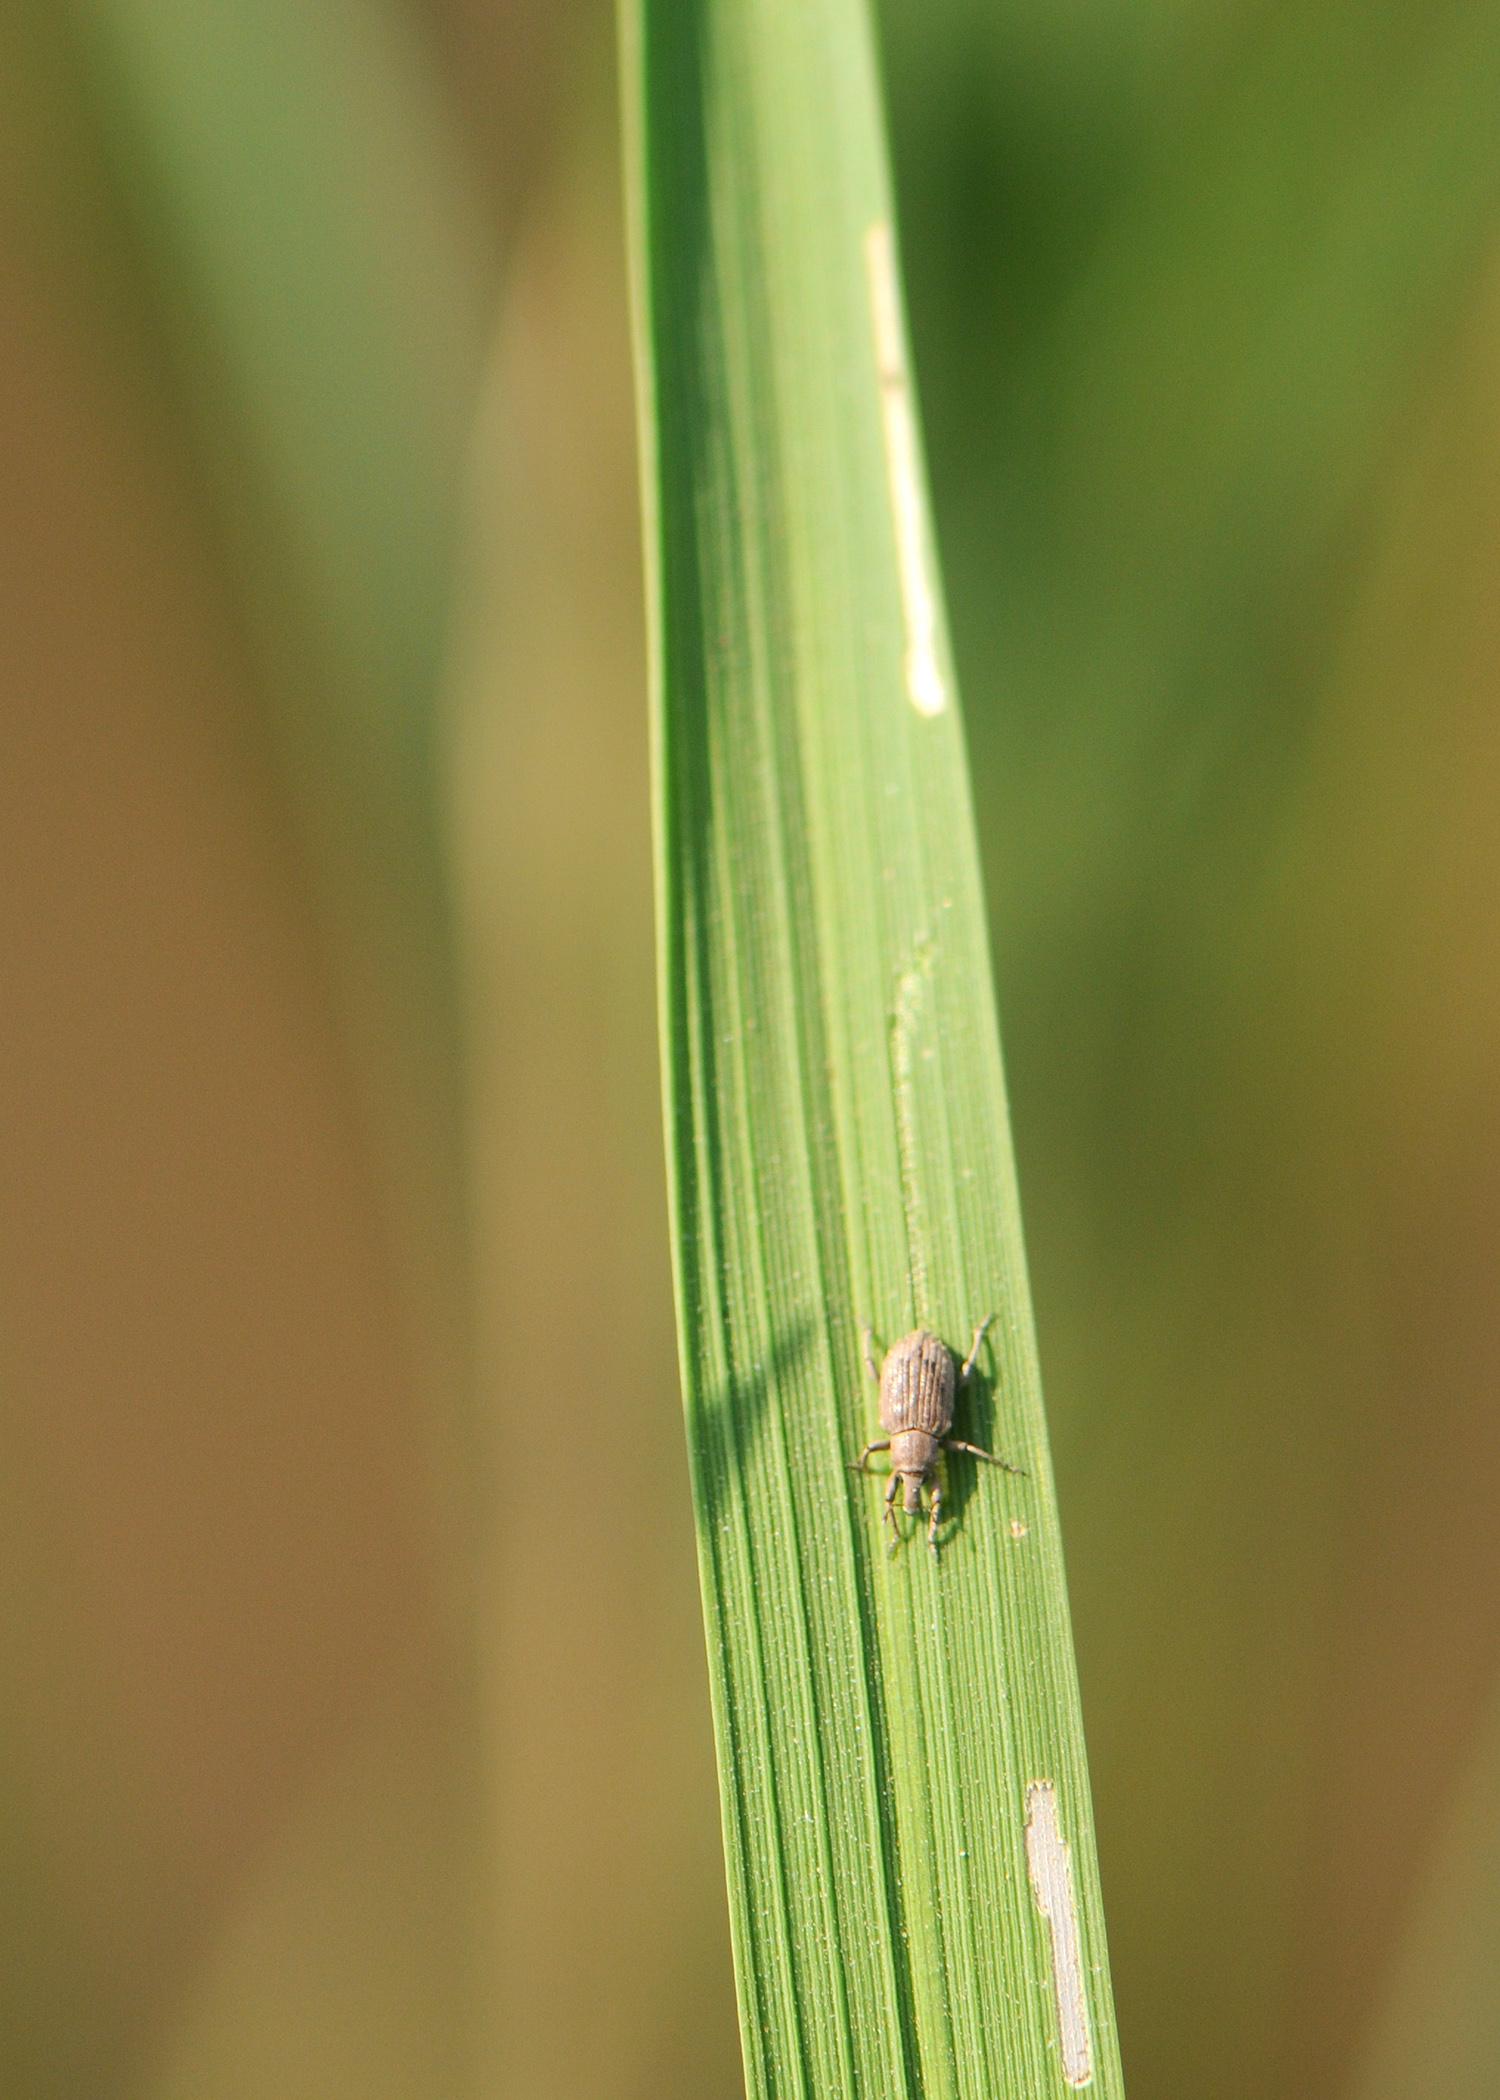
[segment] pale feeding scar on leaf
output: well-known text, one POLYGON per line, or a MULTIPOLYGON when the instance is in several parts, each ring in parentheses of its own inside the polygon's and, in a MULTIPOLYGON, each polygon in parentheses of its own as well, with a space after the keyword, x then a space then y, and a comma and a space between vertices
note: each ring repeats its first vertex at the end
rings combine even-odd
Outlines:
POLYGON ((931 717, 944 712, 949 693, 940 660, 938 595, 931 571, 915 420, 902 324, 892 229, 888 219, 875 220, 865 232, 864 247, 887 465, 906 632, 905 681, 909 699, 920 714, 931 717))
POLYGON ((913 1284, 918 1303, 928 1297, 925 1251, 929 1240, 919 1167, 921 1156, 916 1107, 917 1063, 924 1056, 931 1056, 931 981, 934 953, 933 943, 924 935, 919 938, 913 967, 903 972, 898 981, 891 1025, 891 1052, 903 1202, 912 1252, 913 1284), (924 1047, 920 1042, 925 1021, 929 1041, 924 1047))
POLYGON ((1026 1849, 1029 1875, 1039 1911, 1049 1927, 1052 1957, 1053 1985, 1063 2076, 1070 2087, 1086 2087, 1093 2079, 1091 2034, 1070 1850, 1061 1833, 1055 1787, 1050 1780, 1032 1782, 1027 1789, 1026 1849))

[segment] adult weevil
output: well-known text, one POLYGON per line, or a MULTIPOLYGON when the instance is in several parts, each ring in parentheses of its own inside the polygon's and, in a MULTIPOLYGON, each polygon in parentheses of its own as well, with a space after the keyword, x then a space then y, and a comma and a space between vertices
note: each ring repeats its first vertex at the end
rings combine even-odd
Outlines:
POLYGON ((986 1333, 994 1317, 993 1313, 977 1328, 971 1350, 955 1380, 955 1357, 937 1335, 917 1329, 892 1346, 879 1365, 875 1360, 873 1328, 864 1328, 865 1360, 879 1388, 879 1418, 887 1437, 867 1445, 852 1469, 865 1473, 872 1453, 890 1450, 891 1475, 884 1499, 884 1520, 893 1527, 893 1552, 900 1536, 895 1505, 898 1489, 904 1488, 902 1507, 906 1513, 922 1514, 921 1487, 931 1482, 928 1541, 935 1556, 943 1495, 935 1474, 940 1451, 960 1452, 1020 1475, 1024 1470, 970 1443, 949 1437, 957 1387, 966 1387, 986 1333))

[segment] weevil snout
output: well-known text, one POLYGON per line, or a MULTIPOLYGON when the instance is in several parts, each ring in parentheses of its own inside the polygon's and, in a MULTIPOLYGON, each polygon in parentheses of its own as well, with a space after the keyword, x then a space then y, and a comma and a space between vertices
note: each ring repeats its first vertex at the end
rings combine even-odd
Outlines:
POLYGON ((903 1512, 920 1515, 922 1511, 921 1488, 921 1480, 918 1476, 908 1475, 903 1480, 903 1512))

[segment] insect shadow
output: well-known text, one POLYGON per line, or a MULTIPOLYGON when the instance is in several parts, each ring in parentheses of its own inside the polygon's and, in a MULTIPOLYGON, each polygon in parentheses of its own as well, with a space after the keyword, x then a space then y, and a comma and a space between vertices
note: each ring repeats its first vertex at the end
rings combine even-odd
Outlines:
MULTIPOLYGON (((952 1435, 959 1440, 970 1442, 989 1452, 998 1453, 1005 1449, 1004 1435, 997 1422, 994 1376, 977 1361, 966 1385, 957 1393, 952 1435)), ((981 1461, 966 1454, 947 1453, 943 1461, 946 1478, 943 1512, 945 1532, 951 1519, 955 1529, 961 1524, 968 1503, 983 1490, 996 1491, 999 1477, 986 1481, 983 1477, 991 1470, 981 1461)))

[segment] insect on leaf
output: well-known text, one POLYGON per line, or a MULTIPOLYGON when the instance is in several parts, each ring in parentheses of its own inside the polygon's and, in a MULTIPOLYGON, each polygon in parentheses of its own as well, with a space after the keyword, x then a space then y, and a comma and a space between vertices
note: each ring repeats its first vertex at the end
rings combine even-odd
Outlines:
POLYGON ((991 2100, 1121 2087, 1076 1682, 1008 1130, 964 748, 926 502, 868 20, 861 0, 629 0, 624 63, 653 644, 662 1033, 680 1335, 745 2060, 751 2095, 991 2100), (851 1469, 877 1418, 859 1330, 868 1319, 885 1345, 925 1327, 961 1357, 987 1313, 995 1316, 953 1432, 1026 1468, 1022 1479, 947 1456, 940 1556, 884 1550, 877 1490, 851 1469))

